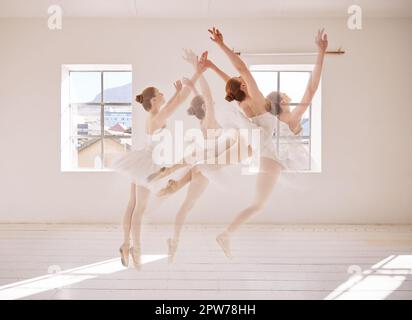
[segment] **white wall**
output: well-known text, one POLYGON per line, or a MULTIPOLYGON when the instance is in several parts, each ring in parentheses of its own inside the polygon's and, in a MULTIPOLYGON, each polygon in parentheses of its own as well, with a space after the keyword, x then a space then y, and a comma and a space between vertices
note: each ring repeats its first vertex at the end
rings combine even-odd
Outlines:
MULTIPOLYGON (((129 185, 114 173, 60 173, 60 84, 62 64, 133 64, 134 88, 138 91, 150 84, 155 84, 169 96, 172 92, 172 82, 183 75, 189 75, 190 68, 181 61, 181 48, 188 47, 198 51, 209 48, 211 58, 226 69, 234 71, 209 40, 207 27, 214 24, 220 26, 229 44, 242 51, 256 52, 293 51, 308 51, 314 48, 313 37, 317 28, 325 26, 330 36, 330 49, 342 45, 347 51, 346 55, 326 58, 322 92, 323 105, 322 112, 322 174, 288 175, 274 193, 265 211, 255 218, 255 222, 297 223, 412 223, 412 153, 411 149, 412 89, 412 43, 408 40, 412 29, 412 20, 365 20, 363 31, 349 31, 344 20, 319 20, 187 21, 168 20, 64 19, 62 31, 48 31, 46 19, 0 19, 0 218, 0 222, 90 222, 97 223, 118 222, 127 202, 129 185)), ((189 222, 215 223, 227 221, 252 197, 253 181, 249 181, 228 193, 209 189, 189 218, 189 222)), ((149 220, 156 222, 170 222, 184 194, 180 193, 149 214, 149 220)), ((222 83, 213 75, 208 76, 216 96, 223 95, 222 83)), ((140 126, 145 115, 140 109, 135 115, 135 125, 140 126)), ((309 62, 290 58, 285 63, 309 62)), ((184 108, 175 115, 179 118, 184 117, 184 108)), ((135 134, 141 133, 141 128, 136 128, 135 134)))

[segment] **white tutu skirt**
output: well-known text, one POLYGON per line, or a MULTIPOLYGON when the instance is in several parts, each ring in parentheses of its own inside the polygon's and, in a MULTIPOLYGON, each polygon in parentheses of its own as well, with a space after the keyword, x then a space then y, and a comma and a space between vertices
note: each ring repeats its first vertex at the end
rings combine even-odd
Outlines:
POLYGON ((280 149, 279 157, 280 155, 280 161, 283 166, 285 170, 307 170, 309 166, 310 156, 309 150, 302 145, 297 143, 295 144, 291 144, 284 147, 280 149))
POLYGON ((146 148, 144 149, 131 151, 114 162, 111 168, 115 171, 119 173, 129 179, 131 183, 135 183, 137 185, 143 186, 150 189, 151 185, 147 179, 149 175, 158 171, 162 167, 155 163, 152 158, 152 148, 146 148))
POLYGON ((261 157, 268 158, 273 160, 279 163, 282 167, 282 169, 286 169, 284 167, 285 164, 282 162, 277 153, 274 141, 270 140, 271 141, 268 141, 264 144, 261 145, 260 156, 261 157))

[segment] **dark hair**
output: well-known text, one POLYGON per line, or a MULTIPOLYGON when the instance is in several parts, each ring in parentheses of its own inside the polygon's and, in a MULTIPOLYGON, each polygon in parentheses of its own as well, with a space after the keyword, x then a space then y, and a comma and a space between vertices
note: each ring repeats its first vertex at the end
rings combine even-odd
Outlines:
POLYGON ((205 103, 204 98, 200 95, 196 95, 192 100, 190 104, 190 106, 187 110, 187 113, 190 115, 194 115, 197 119, 201 120, 204 119, 205 115, 205 111, 203 107, 203 106, 205 103))
POLYGON ((143 107, 146 111, 150 111, 151 107, 152 107, 151 103, 151 99, 156 96, 156 88, 154 87, 146 87, 148 88, 144 89, 142 93, 138 95, 136 95, 136 102, 137 102, 143 105, 143 107))
POLYGON ((226 95, 225 99, 230 102, 234 100, 241 102, 242 101, 246 98, 246 96, 245 92, 241 90, 241 82, 236 78, 232 78, 227 81, 226 86, 226 95))
POLYGON ((269 94, 268 94, 266 98, 270 103, 270 110, 267 111, 269 111, 274 115, 276 116, 280 114, 282 110, 280 106, 281 98, 280 92, 274 91, 269 94))

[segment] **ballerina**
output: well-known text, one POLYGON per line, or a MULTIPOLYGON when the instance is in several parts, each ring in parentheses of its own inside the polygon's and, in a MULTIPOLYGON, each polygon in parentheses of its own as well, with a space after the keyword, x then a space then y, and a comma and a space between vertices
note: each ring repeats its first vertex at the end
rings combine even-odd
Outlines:
MULTIPOLYGON (((271 112, 273 103, 264 97, 245 62, 224 43, 223 36, 219 30, 214 28, 208 30, 211 35, 211 39, 223 51, 240 74, 240 76, 231 78, 226 82, 226 100, 231 101, 235 100, 243 114, 261 129, 261 141, 260 146, 259 169, 257 176, 254 198, 249 206, 236 215, 234 219, 223 232, 215 238, 227 257, 232 258, 230 242, 231 235, 245 222, 255 214, 263 210, 275 186, 283 166, 276 154, 276 150, 272 136, 275 129, 276 119, 271 112)), ((288 126, 291 132, 298 134, 301 130, 300 122, 303 114, 310 104, 318 87, 324 58, 328 42, 327 37, 323 29, 318 32, 316 39, 318 50, 318 57, 317 62, 301 102, 292 112, 289 108, 289 100, 286 94, 272 95, 280 98, 274 101, 275 113, 281 121, 288 126), (279 106, 279 113, 275 110, 279 106)))
MULTIPOLYGON (((206 157, 203 161, 199 161, 196 166, 196 169, 206 170, 206 166, 208 172, 214 171, 228 164, 235 164, 251 156, 252 150, 249 144, 247 147, 247 152, 242 148, 246 147, 246 142, 239 136, 239 132, 237 128, 229 129, 223 129, 216 119, 215 115, 214 104, 209 86, 203 75, 199 78, 202 94, 199 93, 193 83, 188 79, 184 78, 182 82, 193 90, 194 96, 187 111, 188 114, 196 117, 199 121, 200 127, 204 138, 211 140, 215 139, 215 143, 211 143, 212 147, 204 150, 206 157), (211 129, 213 133, 213 139, 207 136, 211 129), (235 157, 234 153, 237 153, 235 157)), ((162 196, 169 195, 178 191, 190 181, 192 176, 192 170, 190 170, 179 180, 170 179, 165 188, 161 189, 157 195, 162 196)), ((148 180, 153 182, 165 177, 184 167, 193 166, 192 163, 184 159, 169 167, 163 167, 158 171, 149 176, 148 180)), ((225 80, 230 78, 222 71, 210 60, 206 56, 205 63, 205 68, 209 68, 219 72, 225 80)), ((194 67, 196 66, 196 55, 190 50, 185 50, 185 54, 184 59, 194 67)))
MULTIPOLYGON (((243 140, 240 138, 236 129, 223 129, 215 117, 214 103, 209 86, 203 75, 201 75, 199 81, 201 92, 200 96, 191 80, 185 80, 185 82, 192 90, 195 95, 188 110, 188 114, 194 116, 199 120, 200 128, 205 139, 211 139, 208 135, 209 130, 216 130, 213 138, 211 150, 207 150, 207 154, 205 158, 193 165, 186 175, 178 181, 170 180, 168 186, 161 191, 160 195, 169 194, 175 192, 186 184, 190 182, 186 197, 175 217, 174 230, 173 237, 167 240, 169 255, 169 263, 173 262, 179 241, 182 227, 187 215, 204 192, 209 184, 210 177, 209 173, 220 169, 224 166, 236 163, 246 157, 250 156, 250 148, 248 148, 248 153, 243 156, 241 147, 246 148, 243 140), (230 158, 233 152, 237 152, 236 159, 230 158), (212 163, 207 162, 210 158, 214 158, 212 163), (223 148, 218 147, 223 144, 223 148), (230 134, 226 134, 229 130, 230 134)), ((185 166, 190 165, 187 163, 182 164, 177 164, 170 168, 161 170, 152 177, 153 181, 185 166)), ((185 59, 196 68, 196 55, 190 51, 186 51, 185 59)), ((214 65, 210 60, 205 60, 205 67, 210 68, 214 65)))
MULTIPOLYGON (((120 248, 121 263, 127 267, 129 263, 129 252, 132 258, 135 269, 141 269, 141 223, 143 215, 146 209, 151 190, 151 185, 147 178, 148 174, 157 171, 163 164, 157 163, 152 157, 152 151, 157 143, 151 138, 166 128, 166 121, 186 99, 190 94, 191 90, 188 86, 183 86, 180 80, 174 83, 175 89, 175 93, 169 101, 165 103, 164 95, 156 87, 149 87, 144 89, 142 93, 136 96, 136 101, 141 104, 145 110, 149 113, 146 123, 145 131, 147 136, 147 142, 143 149, 132 151, 120 159, 113 165, 113 169, 128 177, 132 180, 128 205, 123 218, 123 243, 120 248), (132 234, 133 246, 130 248, 130 233, 132 234)), ((204 52, 200 60, 196 59, 196 69, 194 74, 190 80, 195 84, 205 69, 204 64, 206 56, 204 52)))
MULTIPOLYGON (((315 41, 319 52, 311 77, 308 82, 304 95, 300 103, 291 111, 290 105, 291 99, 286 93, 274 91, 265 97, 271 102, 271 108, 270 112, 278 118, 279 122, 278 135, 284 137, 300 136, 302 132, 301 122, 304 114, 310 106, 319 85, 323 65, 324 57, 328 44, 327 34, 326 34, 323 29, 318 31, 315 41)), ((287 148, 281 150, 280 159, 284 168, 292 169, 301 168, 304 161, 308 161, 304 157, 308 155, 308 151, 299 143, 290 143, 287 148)))

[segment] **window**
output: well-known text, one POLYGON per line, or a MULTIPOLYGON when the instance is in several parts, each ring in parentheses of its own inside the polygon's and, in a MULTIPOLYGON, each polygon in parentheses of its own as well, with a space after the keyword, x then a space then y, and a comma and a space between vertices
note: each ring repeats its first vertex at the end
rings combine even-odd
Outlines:
MULTIPOLYGON (((287 170, 292 171, 315 172, 320 172, 321 168, 321 114, 320 87, 311 104, 303 116, 301 124, 302 128, 301 134, 297 136, 284 135, 280 127, 278 122, 277 129, 274 134, 274 138, 278 155, 282 159, 288 159, 285 162, 287 170)), ((277 91, 285 93, 291 98, 290 106, 292 111, 302 99, 314 65, 256 65, 250 66, 253 75, 260 89, 265 96, 273 91, 277 91)))
POLYGON ((101 171, 107 169, 117 155, 130 149, 131 145, 132 109, 132 78, 131 67, 126 65, 64 65, 62 71, 62 104, 61 127, 61 167, 63 171, 71 171, 94 170, 101 171))

